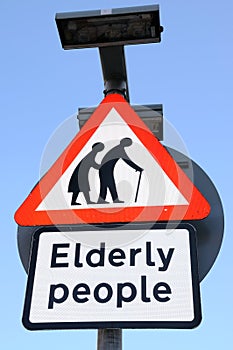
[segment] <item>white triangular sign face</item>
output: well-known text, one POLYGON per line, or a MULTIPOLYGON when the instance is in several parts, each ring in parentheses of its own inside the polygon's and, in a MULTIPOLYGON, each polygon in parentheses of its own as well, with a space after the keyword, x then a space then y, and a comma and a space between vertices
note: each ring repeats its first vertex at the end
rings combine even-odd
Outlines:
POLYGON ((114 94, 106 97, 71 143, 37 185, 16 213, 15 218, 20 225, 39 225, 89 223, 143 221, 160 221, 198 219, 206 217, 210 211, 209 204, 187 177, 166 150, 148 129, 130 106, 121 96, 114 94))
MULTIPOLYGON (((129 137, 132 141, 132 145, 125 147, 125 151, 130 160, 143 169, 138 191, 137 200, 135 200, 140 173, 122 159, 124 158, 119 158, 114 168, 114 176, 118 197, 123 203, 114 203, 108 188, 106 199, 107 204, 100 203, 96 204, 98 200, 100 191, 100 185, 99 170, 90 166, 83 175, 82 180, 86 182, 85 176, 88 177, 90 191, 90 199, 93 203, 88 204, 85 199, 83 192, 80 191, 77 198, 77 203, 79 203, 79 208, 104 207, 160 206, 169 205, 188 205, 187 201, 167 175, 134 133, 113 107, 106 117, 84 147, 58 181, 36 209, 37 211, 70 209, 75 206, 71 205, 72 197, 72 193, 68 192, 69 182, 76 168, 82 161, 87 154, 91 151, 94 144, 100 142, 104 143, 104 149, 96 155, 95 161, 100 165, 107 153, 115 146, 119 145, 121 139, 129 137)), ((78 172, 75 180, 78 182, 78 172)))

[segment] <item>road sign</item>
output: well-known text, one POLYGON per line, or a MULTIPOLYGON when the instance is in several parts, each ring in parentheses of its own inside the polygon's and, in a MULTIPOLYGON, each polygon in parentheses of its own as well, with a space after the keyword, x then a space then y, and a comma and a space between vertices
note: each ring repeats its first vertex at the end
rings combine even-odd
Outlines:
POLYGON ((113 222, 151 221, 194 220, 202 219, 208 216, 210 212, 210 207, 206 199, 192 183, 163 146, 146 126, 122 96, 115 94, 107 96, 59 158, 35 187, 15 214, 16 222, 22 226, 32 226, 47 225, 113 222))
POLYGON ((197 264, 195 233, 194 229, 191 225, 183 224, 173 228, 160 223, 153 226, 138 224, 136 230, 134 224, 122 227, 111 227, 107 229, 91 228, 86 225, 80 225, 73 228, 59 228, 49 227, 38 230, 34 236, 32 255, 25 302, 23 320, 25 327, 32 330, 37 329, 113 328, 193 328, 201 322, 201 313, 197 264))

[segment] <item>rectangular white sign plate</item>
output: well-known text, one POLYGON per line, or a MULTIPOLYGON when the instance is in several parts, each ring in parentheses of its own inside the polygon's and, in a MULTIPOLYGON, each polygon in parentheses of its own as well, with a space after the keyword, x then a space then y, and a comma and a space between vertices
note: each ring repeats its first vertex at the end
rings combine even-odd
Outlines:
POLYGON ((161 224, 150 225, 136 224, 122 226, 112 225, 104 228, 85 225, 80 225, 73 228, 60 228, 49 227, 38 230, 34 236, 32 253, 24 308, 23 321, 24 326, 30 330, 43 329, 124 328, 193 328, 201 322, 201 312, 195 234, 193 226, 186 224, 181 224, 174 228, 161 224))

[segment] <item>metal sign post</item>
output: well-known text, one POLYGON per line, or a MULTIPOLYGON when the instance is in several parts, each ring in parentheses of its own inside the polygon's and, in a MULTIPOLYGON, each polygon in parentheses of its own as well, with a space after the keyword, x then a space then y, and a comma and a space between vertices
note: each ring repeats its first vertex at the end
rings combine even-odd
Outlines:
POLYGON ((97 346, 97 350, 122 350, 122 329, 99 329, 98 332, 97 346))

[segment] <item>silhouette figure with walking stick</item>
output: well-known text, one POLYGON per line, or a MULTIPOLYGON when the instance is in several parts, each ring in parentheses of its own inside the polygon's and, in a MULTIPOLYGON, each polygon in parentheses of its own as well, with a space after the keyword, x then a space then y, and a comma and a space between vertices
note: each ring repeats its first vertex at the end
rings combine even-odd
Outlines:
POLYGON ((100 193, 99 198, 97 204, 106 204, 110 203, 106 201, 107 191, 109 189, 112 199, 114 203, 124 203, 124 201, 120 200, 118 197, 114 175, 114 169, 117 162, 121 159, 131 167, 137 171, 143 172, 143 169, 133 162, 126 153, 125 148, 132 145, 132 139, 127 137, 128 138, 123 138, 120 142, 120 144, 114 147, 107 152, 103 158, 99 171, 100 185, 100 193))
POLYGON ((77 203, 76 201, 78 196, 80 192, 82 192, 85 198, 87 204, 96 204, 90 200, 90 186, 88 176, 89 172, 91 168, 98 169, 100 168, 100 164, 96 163, 95 158, 98 152, 102 151, 104 148, 104 144, 100 142, 96 142, 98 143, 93 144, 91 152, 90 152, 82 159, 73 172, 73 173, 70 179, 68 187, 68 192, 73 192, 72 196, 71 205, 81 205, 81 203, 77 203))

